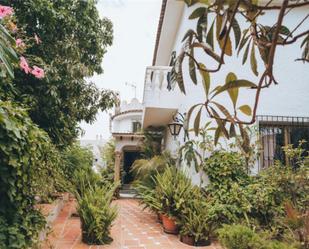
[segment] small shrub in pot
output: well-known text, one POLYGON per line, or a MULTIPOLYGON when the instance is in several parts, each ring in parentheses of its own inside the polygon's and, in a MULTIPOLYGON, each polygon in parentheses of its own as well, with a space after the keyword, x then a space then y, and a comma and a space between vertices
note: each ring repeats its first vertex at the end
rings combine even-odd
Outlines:
POLYGON ((117 214, 117 209, 115 206, 111 206, 111 203, 116 186, 114 185, 99 186, 97 185, 94 186, 88 185, 87 189, 83 189, 82 194, 77 194, 77 200, 78 204, 77 211, 79 215, 81 220, 82 236, 82 241, 88 244, 108 244, 113 240, 110 236, 110 230, 113 222, 116 218, 117 214))

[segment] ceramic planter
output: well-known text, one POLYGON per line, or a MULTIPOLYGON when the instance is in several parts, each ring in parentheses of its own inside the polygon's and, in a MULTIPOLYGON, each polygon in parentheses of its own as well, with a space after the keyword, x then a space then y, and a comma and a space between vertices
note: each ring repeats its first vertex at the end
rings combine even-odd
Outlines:
POLYGON ((184 235, 180 237, 180 241, 185 244, 192 246, 196 246, 197 247, 202 246, 200 247, 204 246, 208 246, 212 243, 211 242, 210 240, 202 240, 195 242, 194 237, 189 235, 184 235))
POLYGON ((201 240, 197 242, 195 246, 207 246, 211 245, 211 243, 210 239, 206 240, 201 240))
POLYGON ((195 242, 193 237, 189 235, 182 235, 180 238, 180 240, 181 242, 186 244, 189 245, 194 246, 195 242))
POLYGON ((162 220, 164 231, 165 232, 171 234, 178 234, 178 228, 177 226, 174 218, 171 218, 166 215, 162 215, 162 220))

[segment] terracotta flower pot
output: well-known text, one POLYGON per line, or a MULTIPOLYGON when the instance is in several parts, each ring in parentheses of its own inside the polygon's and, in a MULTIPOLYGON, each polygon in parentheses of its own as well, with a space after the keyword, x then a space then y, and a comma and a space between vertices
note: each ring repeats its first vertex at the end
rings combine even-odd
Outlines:
POLYGON ((164 232, 171 234, 178 234, 178 228, 177 226, 174 218, 171 218, 166 215, 162 215, 162 220, 164 232))
POLYGON ((193 246, 195 243, 194 238, 192 236, 188 235, 184 235, 180 237, 180 240, 181 242, 186 244, 189 245, 193 246))

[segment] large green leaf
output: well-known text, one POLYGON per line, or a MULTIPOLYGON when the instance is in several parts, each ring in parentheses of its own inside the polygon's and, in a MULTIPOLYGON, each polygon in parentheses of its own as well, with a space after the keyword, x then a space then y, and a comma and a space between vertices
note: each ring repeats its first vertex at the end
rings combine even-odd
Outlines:
POLYGON ((255 46, 253 41, 252 45, 251 52, 250 60, 251 68, 253 72, 257 77, 258 75, 257 66, 257 62, 255 54, 255 46))
POLYGON ((201 106, 198 112, 194 121, 194 128, 195 136, 198 136, 199 132, 200 122, 201 114, 203 106, 201 106))
POLYGON ((196 31, 197 29, 197 34, 199 42, 203 42, 204 34, 207 30, 208 16, 207 18, 208 14, 207 16, 207 11, 200 17, 199 18, 197 22, 197 26, 196 31))
MULTIPOLYGON (((195 85, 197 84, 196 69, 194 59, 190 57, 189 58, 189 72, 191 79, 195 85)), ((190 55, 193 57, 194 57, 194 51, 193 47, 190 51, 190 55)))
POLYGON ((232 123, 230 124, 229 135, 231 137, 235 137, 236 135, 236 131, 234 123, 232 123))
POLYGON ((190 108, 187 114, 187 119, 188 125, 192 114, 194 110, 197 106, 204 105, 201 103, 197 104, 196 104, 191 107, 190 108))
POLYGON ((232 81, 227 84, 224 85, 217 90, 212 97, 212 98, 217 95, 225 91, 230 89, 244 87, 249 88, 253 87, 255 88, 258 86, 252 82, 243 79, 239 79, 239 80, 232 81))
POLYGON ((219 125, 215 131, 214 140, 214 144, 217 145, 220 137, 222 133, 221 127, 219 125))
POLYGON ((181 52, 177 59, 176 68, 175 73, 176 71, 176 81, 182 93, 186 94, 184 82, 183 77, 182 65, 184 57, 184 51, 182 51, 182 54, 181 52))
POLYGON ((211 101, 211 103, 213 103, 225 116, 229 121, 233 122, 233 119, 231 115, 227 109, 222 105, 214 101, 211 101))
POLYGON ((250 40, 246 47, 246 49, 245 49, 242 61, 242 64, 245 64, 246 61, 248 56, 250 46, 251 42, 251 40, 250 40))
MULTIPOLYGON (((237 102, 239 90, 239 88, 231 88, 227 90, 230 97, 232 101, 234 108, 235 108, 237 102)), ((226 77, 226 82, 224 83, 228 84, 233 81, 237 80, 237 76, 234 73, 230 72, 226 77)))
POLYGON ((230 138, 229 137, 228 131, 227 131, 225 126, 225 122, 222 121, 220 117, 220 116, 215 109, 210 106, 211 107, 209 107, 212 112, 213 116, 214 116, 216 121, 222 132, 225 136, 226 138, 230 138))
POLYGON ((233 55, 232 54, 232 47, 231 40, 229 36, 226 38, 226 35, 225 35, 222 37, 219 35, 223 33, 222 27, 223 29, 223 16, 219 14, 216 17, 216 37, 218 42, 221 49, 222 50, 223 50, 225 41, 225 39, 227 39, 226 46, 225 45, 224 53, 229 56, 233 55))
POLYGON ((206 37, 206 42, 210 45, 213 50, 214 48, 214 22, 216 21, 213 21, 211 26, 206 37))
POLYGON ((245 115, 250 116, 252 115, 252 111, 250 106, 248 105, 243 105, 238 108, 238 109, 244 113, 245 115))
POLYGON ((206 8, 204 7, 200 7, 196 9, 191 13, 191 16, 190 14, 189 19, 194 19, 199 18, 204 15, 204 14, 206 10, 206 8))
MULTIPOLYGON (((210 86, 210 76, 209 72, 203 70, 199 70, 200 73, 202 77, 204 90, 207 98, 208 98, 210 86)), ((199 64, 201 69, 206 69, 205 65, 201 63, 199 64)))
POLYGON ((236 21, 235 17, 232 23, 232 27, 234 32, 235 40, 235 48, 237 48, 239 44, 241 37, 241 30, 237 20, 236 21))
POLYGON ((250 37, 250 35, 246 36, 246 35, 248 31, 248 29, 246 29, 243 31, 243 35, 241 39, 239 47, 237 53, 238 56, 241 50, 244 46, 250 37))

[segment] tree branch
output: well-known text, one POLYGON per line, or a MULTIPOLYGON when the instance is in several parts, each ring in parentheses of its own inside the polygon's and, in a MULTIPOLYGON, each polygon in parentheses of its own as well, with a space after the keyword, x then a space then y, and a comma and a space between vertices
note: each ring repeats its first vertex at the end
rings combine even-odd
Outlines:
MULTIPOLYGON (((270 10, 281 9, 282 6, 261 6, 252 4, 252 6, 260 10, 270 10)), ((302 2, 304 3, 293 4, 287 5, 286 9, 295 8, 306 6, 308 5, 309 7, 309 2, 302 2)))
MULTIPOLYGON (((241 124, 250 125, 256 122, 256 114, 259 101, 260 97, 261 90, 264 88, 263 83, 267 76, 268 78, 269 76, 269 82, 265 85, 269 86, 274 80, 273 73, 273 65, 277 42, 279 36, 280 30, 284 16, 285 11, 288 5, 289 0, 284 0, 279 13, 276 28, 274 35, 273 41, 272 41, 267 65, 265 70, 259 81, 256 91, 255 100, 253 110, 252 117, 250 121, 243 121, 234 116, 233 119, 234 119, 234 123, 241 124)), ((206 101, 205 104, 206 109, 210 117, 213 118, 218 119, 218 117, 215 117, 211 112, 208 107, 210 101, 206 101)), ((231 122, 231 120, 227 118, 219 118, 223 121, 227 122, 231 122)))

